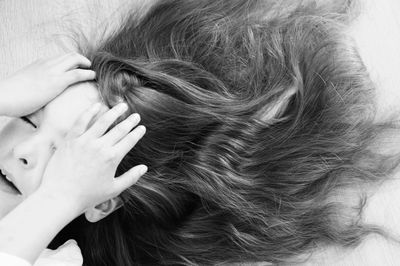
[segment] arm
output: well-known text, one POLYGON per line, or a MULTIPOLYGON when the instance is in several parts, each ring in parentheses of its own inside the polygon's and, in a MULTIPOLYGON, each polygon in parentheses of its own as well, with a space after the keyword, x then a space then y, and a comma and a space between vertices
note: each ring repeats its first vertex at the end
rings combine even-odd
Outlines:
POLYGON ((66 143, 56 150, 46 169, 39 189, 18 206, 0 222, 0 252, 11 254, 33 263, 59 231, 72 220, 82 213, 91 206, 99 204, 106 200, 117 196, 124 190, 133 184, 148 170, 145 165, 136 166, 120 177, 114 178, 115 172, 121 160, 145 133, 145 128, 140 126, 131 131, 138 123, 140 119, 138 115, 132 115, 104 135, 109 126, 121 115, 126 111, 126 104, 120 104, 104 114, 87 130, 85 130, 99 110, 101 104, 97 104, 84 114, 68 135, 66 143))
POLYGON ((31 64, 5 79, 0 82, 0 115, 7 116, 23 116, 34 112, 42 107, 62 92, 66 88, 71 85, 78 82, 95 79, 95 71, 84 69, 79 69, 78 67, 88 68, 91 64, 89 60, 83 56, 75 53, 71 53, 58 57, 45 60, 39 60, 31 64))
POLYGON ((10 254, 23 259, 31 263, 35 261, 40 254, 62 228, 75 218, 78 214, 75 206, 72 206, 64 200, 56 199, 47 195, 41 191, 37 191, 26 200, 19 205, 3 219, 0 222, 0 251, 7 254, 10 254))

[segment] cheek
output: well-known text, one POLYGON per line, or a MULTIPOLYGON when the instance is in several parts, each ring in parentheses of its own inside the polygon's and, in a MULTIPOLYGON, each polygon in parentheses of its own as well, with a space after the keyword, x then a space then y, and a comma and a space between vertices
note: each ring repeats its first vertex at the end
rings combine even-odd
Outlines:
POLYGON ((0 160, 4 159, 6 157, 11 155, 12 148, 18 143, 20 143, 25 137, 29 136, 29 130, 26 129, 17 119, 13 119, 4 126, 0 132, 0 160))
MULTIPOLYGON (((8 167, 16 179, 15 182, 17 186, 23 195, 23 197, 27 197, 36 190, 40 183, 45 163, 46 163, 49 156, 44 152, 46 147, 46 142, 35 142, 32 137, 35 133, 30 126, 18 119, 13 119, 3 127, 0 133, 0 164, 8 167), (26 158, 35 162, 34 166, 27 169, 21 166, 21 162, 19 161, 14 153, 14 149, 21 151, 21 143, 25 143, 22 154, 27 155, 26 158)), ((7 209, 8 207, 0 206, 0 213, 4 211, 3 207, 7 209)), ((0 195, 0 205, 2 201, 2 195, 0 195)))
MULTIPOLYGON (((18 143, 23 138, 26 133, 24 133, 25 130, 21 126, 16 119, 12 119, 5 126, 1 128, 0 135, 0 162, 2 163, 8 160, 11 155, 12 148, 14 143, 18 143)), ((22 202, 23 198, 21 197, 17 197, 8 193, 6 193, 0 190, 0 219, 2 218, 13 209, 20 203, 22 202)))

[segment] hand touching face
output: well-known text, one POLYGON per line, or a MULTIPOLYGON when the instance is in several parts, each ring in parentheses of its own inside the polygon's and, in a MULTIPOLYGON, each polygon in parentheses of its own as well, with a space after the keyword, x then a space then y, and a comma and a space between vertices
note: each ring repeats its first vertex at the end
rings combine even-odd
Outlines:
POLYGON ((95 72, 88 69, 80 69, 91 67, 91 62, 85 57, 76 53, 70 53, 64 55, 48 59, 40 59, 18 71, 12 75, 0 81, 0 115, 4 115, 18 117, 33 113, 48 103, 68 87, 75 83, 95 79, 95 72))
POLYGON ((95 103, 100 102, 97 90, 93 84, 89 83, 81 83, 70 87, 43 108, 32 114, 22 118, 16 118, 7 123, 0 133, 0 167, 7 176, 19 191, 19 193, 12 190, 2 176, 0 182, 0 197, 1 201, 0 210, 0 218, 39 187, 46 166, 53 153, 55 148, 63 142, 65 135, 82 113, 95 103))

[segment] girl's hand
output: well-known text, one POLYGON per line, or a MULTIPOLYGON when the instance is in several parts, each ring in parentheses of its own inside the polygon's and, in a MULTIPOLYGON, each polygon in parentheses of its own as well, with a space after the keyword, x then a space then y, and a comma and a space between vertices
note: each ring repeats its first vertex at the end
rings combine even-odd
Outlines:
POLYGON ((100 110, 102 105, 97 104, 88 110, 77 122, 67 136, 65 143, 55 151, 46 168, 39 191, 61 203, 73 208, 76 215, 80 215, 87 209, 119 195, 123 191, 131 186, 147 171, 147 167, 143 165, 134 167, 120 177, 114 178, 117 167, 123 158, 145 134, 145 126, 136 127, 140 120, 140 116, 135 113, 104 134, 114 121, 124 113, 128 108, 125 103, 121 103, 105 113, 87 130, 89 124, 100 110))
POLYGON ((36 61, 17 72, 4 80, 0 81, 0 115, 12 116, 17 117, 26 115, 34 112, 42 107, 62 92, 66 88, 75 83, 83 81, 92 80, 95 78, 95 72, 91 70, 78 68, 90 68, 91 62, 85 57, 76 53, 70 53, 65 55, 49 59, 36 61))
POLYGON ((57 148, 47 166, 40 187, 12 211, 0 220, 0 252, 14 255, 33 263, 59 231, 75 218, 84 212, 87 208, 92 207, 114 197, 133 184, 148 170, 146 166, 136 166, 118 178, 114 178, 117 167, 124 156, 137 142, 145 134, 145 128, 141 126, 136 127, 140 119, 137 114, 132 115, 104 134, 114 121, 127 110, 126 104, 120 104, 105 113, 87 130, 89 124, 102 107, 99 103, 98 105, 89 109, 77 122, 69 133, 65 143, 57 148))

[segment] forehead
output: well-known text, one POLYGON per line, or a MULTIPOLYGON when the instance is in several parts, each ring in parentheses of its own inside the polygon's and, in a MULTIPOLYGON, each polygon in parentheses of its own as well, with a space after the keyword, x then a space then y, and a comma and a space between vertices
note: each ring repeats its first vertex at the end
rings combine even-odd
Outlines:
POLYGON ((100 101, 100 96, 94 83, 85 82, 71 86, 50 102, 40 111, 34 114, 40 121, 40 127, 45 129, 50 128, 64 133, 68 131, 79 117, 90 107, 95 103, 100 101))

